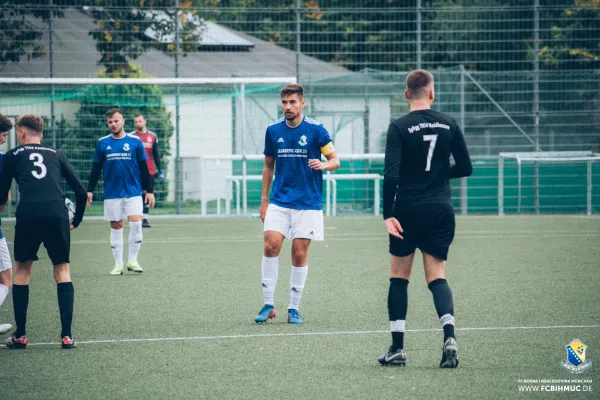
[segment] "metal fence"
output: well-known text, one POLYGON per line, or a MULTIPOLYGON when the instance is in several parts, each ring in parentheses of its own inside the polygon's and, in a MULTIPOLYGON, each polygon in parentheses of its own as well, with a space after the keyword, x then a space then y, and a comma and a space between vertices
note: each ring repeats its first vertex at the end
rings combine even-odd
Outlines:
MULTIPOLYGON (((419 67, 430 69, 436 77, 436 109, 450 113, 463 128, 471 154, 480 158, 473 181, 482 189, 455 192, 456 196, 470 196, 469 212, 494 212, 493 190, 484 189, 497 186, 490 162, 499 152, 548 151, 596 151, 600 146, 600 6, 595 0, 488 0, 453 2, 448 0, 382 1, 236 1, 118 0, 90 2, 67 0, 0 2, 0 43, 0 78, 38 78, 143 77, 174 78, 295 77, 306 87, 306 114, 324 123, 335 139, 338 151, 345 154, 382 153, 388 122, 408 112, 402 89, 406 71, 419 67)), ((70 153, 84 179, 88 174, 94 139, 104 135, 103 110, 115 104, 126 108, 129 114, 139 111, 150 114, 149 129, 159 132, 169 179, 161 188, 160 212, 201 212, 202 187, 198 178, 202 156, 214 154, 261 154, 265 125, 279 117, 278 86, 262 85, 246 88, 242 102, 240 84, 129 86, 125 92, 106 85, 28 85, 1 83, 0 113, 15 117, 30 111, 42 115, 47 121, 46 137, 70 153)), ((373 202, 367 182, 340 181, 340 205, 346 211, 367 210, 373 202)), ((378 173, 378 163, 350 161, 343 163, 339 173, 378 173)), ((548 176, 580 176, 577 167, 571 171, 543 170, 548 176)), ((547 211, 576 211, 580 209, 559 206, 544 202, 547 211)), ((234 175, 239 167, 234 160, 229 167, 234 175)), ((248 198, 259 195, 251 184, 248 198)), ((132 115, 128 115, 128 130, 133 130, 132 115)), ((225 181, 207 184, 225 188, 225 181)), ((208 212, 216 212, 217 204, 212 203, 208 212)), ((261 168, 258 162, 248 173, 261 168)), ((250 211, 257 205, 249 199, 250 211)))

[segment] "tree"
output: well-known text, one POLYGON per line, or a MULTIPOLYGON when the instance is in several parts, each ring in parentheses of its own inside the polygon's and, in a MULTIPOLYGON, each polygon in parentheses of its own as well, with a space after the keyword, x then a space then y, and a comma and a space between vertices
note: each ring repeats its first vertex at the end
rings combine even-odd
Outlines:
POLYGON ((98 63, 105 67, 108 74, 121 70, 127 70, 128 60, 134 60, 150 49, 156 49, 171 56, 175 54, 175 44, 176 20, 179 24, 180 52, 184 55, 197 49, 205 23, 197 14, 192 1, 179 1, 179 7, 180 11, 177 19, 174 0, 120 0, 118 6, 114 6, 115 0, 95 0, 95 6, 89 10, 98 28, 89 33, 96 41, 96 47, 102 56, 98 63))
POLYGON ((551 27, 552 33, 551 39, 540 49, 540 59, 545 62, 547 68, 557 68, 575 70, 587 69, 600 70, 600 0, 574 0, 573 6, 563 10, 553 22, 551 27))
MULTIPOLYGON (((13 0, 0 0, 0 10, 2 10, 2 23, 0 23, 0 65, 10 63, 17 63, 23 58, 29 59, 41 57, 45 52, 45 45, 39 42, 47 28, 50 13, 50 8, 47 0, 30 0, 25 4, 21 2, 16 4, 13 0)), ((63 12, 58 8, 53 8, 53 16, 59 18, 63 16, 63 12)))
POLYGON ((204 22, 196 12, 196 3, 205 4, 202 0, 194 2, 187 0, 179 1, 180 15, 176 18, 175 0, 95 0, 90 7, 90 1, 80 0, 55 0, 51 6, 49 0, 29 0, 25 3, 8 0, 0 0, 0 6, 3 13, 3 20, 0 26, 0 64, 17 63, 24 57, 28 59, 42 56, 46 51, 46 43, 41 42, 43 33, 48 31, 50 9, 54 18, 64 18, 64 9, 70 7, 83 10, 92 16, 98 28, 88 33, 96 40, 96 46, 102 58, 97 62, 104 67, 109 74, 121 69, 126 70, 129 60, 134 60, 150 49, 156 49, 172 56, 175 52, 175 43, 176 19, 179 25, 180 52, 184 57, 187 52, 196 50, 204 28, 204 22))
MULTIPOLYGON (((170 139, 174 130, 171 120, 171 113, 167 111, 164 103, 162 86, 154 85, 93 85, 85 88, 76 98, 80 103, 80 107, 76 114, 78 126, 76 135, 71 135, 69 140, 68 147, 64 149, 73 161, 76 170, 83 171, 82 177, 87 179, 97 140, 103 135, 108 133, 105 114, 110 107, 118 107, 123 111, 126 122, 125 129, 129 131, 133 130, 133 116, 138 113, 143 113, 148 123, 148 128, 156 133, 160 143, 161 157, 164 167, 168 166, 167 159, 170 154, 170 139)), ((147 78, 152 77, 143 73, 140 67, 130 65, 125 68, 111 73, 104 71, 97 77, 104 78, 121 78, 125 76, 132 78, 147 78)), ((157 186, 157 198, 164 199, 167 191, 167 183, 157 186)), ((60 131, 58 137, 69 137, 68 133, 60 131)))
MULTIPOLYGON (((301 0, 301 49, 304 54, 343 66, 351 70, 360 70, 366 68, 374 68, 392 70, 406 70, 408 65, 414 65, 414 38, 406 33, 415 27, 415 8, 406 8, 406 1, 399 0, 301 0)), ((207 15, 207 19, 213 20, 237 30, 250 33, 259 38, 292 50, 296 47, 296 29, 295 0, 220 0, 215 9, 215 13, 207 15)))

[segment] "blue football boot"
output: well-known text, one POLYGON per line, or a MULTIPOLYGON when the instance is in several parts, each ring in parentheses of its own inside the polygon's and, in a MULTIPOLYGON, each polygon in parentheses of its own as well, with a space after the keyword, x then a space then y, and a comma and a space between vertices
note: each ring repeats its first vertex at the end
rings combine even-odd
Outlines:
POLYGON ((276 317, 276 311, 272 305, 265 304, 259 312, 257 316, 255 318, 255 322, 258 323, 265 323, 270 319, 272 319, 276 317))
POLYGON ((300 315, 297 309, 288 309, 288 323, 291 324, 303 324, 304 320, 303 319, 300 315))

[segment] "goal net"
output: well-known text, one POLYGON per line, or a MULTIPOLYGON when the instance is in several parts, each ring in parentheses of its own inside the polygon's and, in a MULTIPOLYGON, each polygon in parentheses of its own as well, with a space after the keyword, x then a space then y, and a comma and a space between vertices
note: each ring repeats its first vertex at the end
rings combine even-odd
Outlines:
POLYGON ((564 198, 579 198, 585 202, 582 207, 589 216, 592 212, 593 200, 593 169, 596 162, 600 160, 600 154, 595 154, 590 151, 566 151, 564 152, 515 152, 499 153, 498 178, 498 215, 504 215, 507 207, 506 203, 510 203, 510 208, 519 213, 526 211, 531 211, 538 213, 543 211, 554 212, 560 212, 560 201, 554 201, 551 207, 546 208, 540 202, 540 194, 542 190, 548 193, 543 197, 564 198), (506 170, 509 166, 513 167, 514 174, 507 174, 506 170), (585 186, 585 192, 581 188, 585 186))

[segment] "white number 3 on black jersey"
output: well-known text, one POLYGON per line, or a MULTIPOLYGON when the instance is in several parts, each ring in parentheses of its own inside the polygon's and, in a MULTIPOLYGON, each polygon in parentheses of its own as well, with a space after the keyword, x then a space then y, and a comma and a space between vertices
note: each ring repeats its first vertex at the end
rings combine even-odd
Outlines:
POLYGON ((38 153, 31 153, 29 157, 30 160, 35 162, 33 162, 34 167, 35 167, 39 168, 39 172, 35 169, 31 171, 32 174, 35 178, 40 179, 44 178, 47 174, 47 169, 45 165, 43 163, 44 160, 42 155, 38 153))

